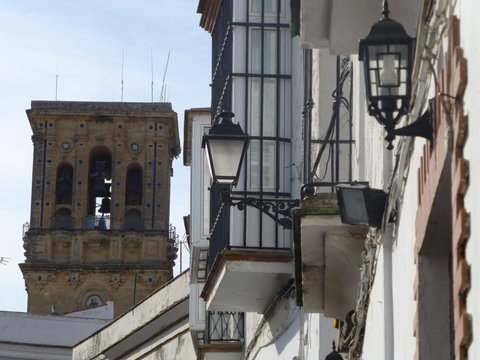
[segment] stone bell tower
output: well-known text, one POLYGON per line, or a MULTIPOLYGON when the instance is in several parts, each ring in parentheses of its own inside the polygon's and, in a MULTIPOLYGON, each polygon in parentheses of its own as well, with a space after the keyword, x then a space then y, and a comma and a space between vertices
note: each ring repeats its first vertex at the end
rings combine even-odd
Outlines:
POLYGON ((127 103, 34 101, 27 113, 33 133, 32 139, 34 147, 30 226, 24 235, 25 263, 20 264, 28 294, 28 312, 41 314, 50 313, 53 305, 59 314, 80 310, 113 301, 116 315, 120 314, 166 282, 171 278, 176 252, 174 241, 169 235, 169 214, 170 180, 172 173, 172 161, 180 152, 176 114, 169 103, 127 103))

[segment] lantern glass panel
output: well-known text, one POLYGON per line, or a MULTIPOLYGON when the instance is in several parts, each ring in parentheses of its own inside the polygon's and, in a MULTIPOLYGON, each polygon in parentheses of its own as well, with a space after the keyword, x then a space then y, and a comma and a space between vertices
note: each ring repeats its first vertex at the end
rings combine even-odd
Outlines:
POLYGON ((340 201, 343 203, 344 210, 343 208, 342 220, 346 223, 353 224, 369 224, 369 219, 365 195, 366 188, 347 188, 343 187, 339 189, 339 194, 341 197, 340 201))
POLYGON ((409 44, 385 45, 372 45, 367 46, 368 66, 368 83, 370 86, 370 95, 376 97, 400 97, 407 96, 408 88, 407 83, 409 79, 409 44))
POLYGON ((381 87, 395 87, 399 86, 399 54, 391 53, 379 53, 378 56, 378 66, 379 82, 381 87))
POLYGON ((210 138, 207 144, 209 156, 207 157, 210 171, 212 178, 220 183, 229 184, 235 183, 244 150, 245 143, 245 139, 214 139, 210 138))
POLYGON ((376 79, 377 80, 376 72, 375 70, 371 70, 369 71, 369 75, 370 91, 372 96, 378 96, 377 85, 376 79))

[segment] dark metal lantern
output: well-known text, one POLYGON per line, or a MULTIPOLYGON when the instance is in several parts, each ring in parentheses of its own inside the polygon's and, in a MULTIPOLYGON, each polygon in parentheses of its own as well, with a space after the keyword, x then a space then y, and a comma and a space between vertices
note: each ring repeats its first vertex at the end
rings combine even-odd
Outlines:
POLYGON ((213 184, 212 188, 221 193, 222 202, 230 207, 236 207, 240 210, 244 210, 246 206, 251 206, 259 210, 285 229, 291 229, 292 223, 291 210, 298 205, 298 200, 273 198, 275 199, 258 198, 254 197, 232 196, 231 192, 233 187, 237 184, 242 163, 244 157, 249 143, 249 137, 244 132, 239 124, 233 124, 232 119, 235 115, 230 112, 222 112, 214 123, 210 129, 209 133, 203 136, 202 146, 205 150, 213 184))
MULTIPOLYGON (((387 133, 385 140, 389 142, 388 149, 393 149, 392 143, 396 135, 407 135, 396 133, 395 127, 402 116, 408 113, 412 90, 412 78, 415 38, 409 36, 401 24, 389 18, 388 2, 384 0, 383 16, 381 20, 373 25, 368 35, 365 39, 360 40, 359 51, 359 60, 364 61, 364 73, 368 108, 369 114, 375 117, 384 127, 387 133)), ((427 135, 414 133, 406 136, 422 136, 430 139, 431 135, 427 131, 427 135)))
POLYGON ((229 185, 235 185, 237 184, 242 162, 249 144, 249 137, 244 132, 239 124, 234 124, 231 119, 235 116, 230 112, 223 112, 219 114, 220 120, 214 123, 210 129, 209 133, 203 136, 202 146, 206 152, 209 170, 214 184, 229 185))

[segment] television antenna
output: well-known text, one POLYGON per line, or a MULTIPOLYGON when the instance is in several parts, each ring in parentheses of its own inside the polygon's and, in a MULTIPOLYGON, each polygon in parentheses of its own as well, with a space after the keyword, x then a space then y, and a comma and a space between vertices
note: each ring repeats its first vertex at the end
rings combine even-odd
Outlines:
POLYGON ((162 83, 160 98, 160 102, 165 102, 166 100, 166 96, 167 86, 165 82, 167 72, 168 68, 170 55, 170 51, 169 50, 168 54, 163 76, 162 83))

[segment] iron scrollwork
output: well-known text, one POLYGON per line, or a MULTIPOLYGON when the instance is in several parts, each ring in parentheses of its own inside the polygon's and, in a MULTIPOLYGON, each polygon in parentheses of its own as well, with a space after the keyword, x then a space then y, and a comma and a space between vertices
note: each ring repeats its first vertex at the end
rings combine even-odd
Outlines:
POLYGON ((279 199, 247 197, 241 197, 231 196, 229 192, 226 192, 222 194, 223 196, 223 201, 231 206, 237 207, 241 211, 245 210, 246 206, 250 206, 259 210, 285 229, 292 229, 292 215, 291 213, 292 209, 299 206, 299 200, 295 199, 279 199))

